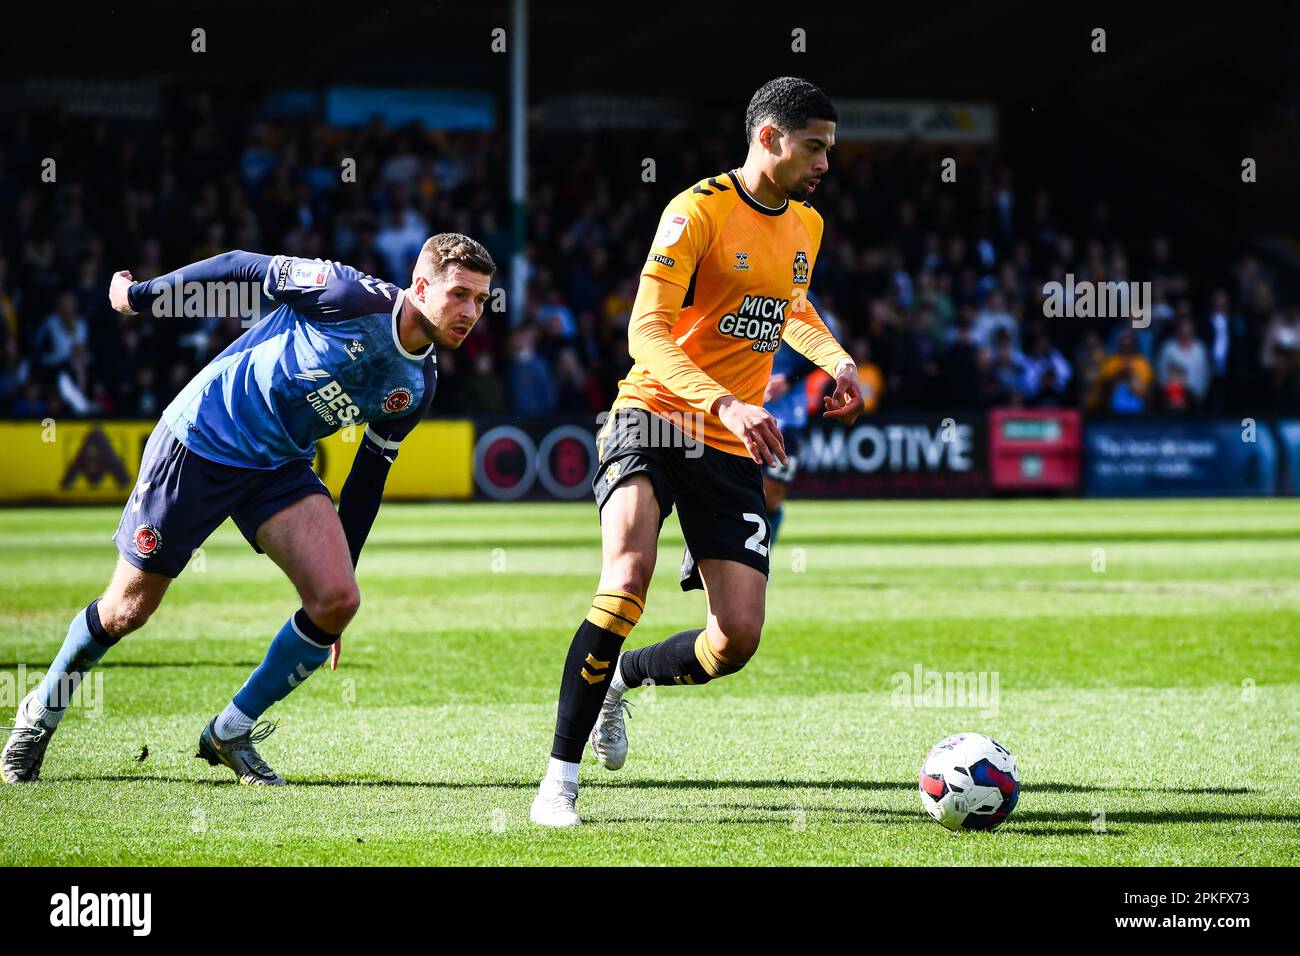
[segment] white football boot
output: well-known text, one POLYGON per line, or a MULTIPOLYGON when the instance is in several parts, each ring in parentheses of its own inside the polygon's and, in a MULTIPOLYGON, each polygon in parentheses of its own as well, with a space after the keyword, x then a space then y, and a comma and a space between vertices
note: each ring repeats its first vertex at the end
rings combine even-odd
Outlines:
POLYGON ((631 703, 622 695, 608 694, 605 699, 595 725, 590 736, 590 744, 599 763, 608 770, 618 770, 625 764, 628 750, 625 721, 630 715, 631 703))
POLYGON ((9 729, 9 737, 0 757, 0 764, 4 781, 10 783, 34 782, 39 779, 40 770, 52 735, 57 726, 29 716, 29 705, 33 703, 36 691, 24 698, 18 708, 14 722, 4 729, 9 729))
POLYGON ((575 808, 578 791, 577 784, 545 779, 541 784, 531 806, 530 819, 534 824, 560 828, 578 826, 582 822, 575 808))

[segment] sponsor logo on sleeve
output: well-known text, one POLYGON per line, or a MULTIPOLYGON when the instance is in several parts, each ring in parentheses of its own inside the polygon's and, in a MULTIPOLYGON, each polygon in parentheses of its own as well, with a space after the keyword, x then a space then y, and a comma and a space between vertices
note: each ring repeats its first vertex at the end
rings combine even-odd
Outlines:
POLYGON ((295 261, 290 271, 290 280, 297 288, 308 289, 321 288, 327 285, 330 268, 327 263, 307 261, 295 261))
POLYGON ((669 267, 675 266, 675 259, 658 253, 652 253, 649 257, 650 261, 656 262, 669 267))
POLYGON ((663 247, 671 246, 677 242, 683 233, 687 223, 687 218, 682 215, 672 215, 665 220, 654 244, 663 247))

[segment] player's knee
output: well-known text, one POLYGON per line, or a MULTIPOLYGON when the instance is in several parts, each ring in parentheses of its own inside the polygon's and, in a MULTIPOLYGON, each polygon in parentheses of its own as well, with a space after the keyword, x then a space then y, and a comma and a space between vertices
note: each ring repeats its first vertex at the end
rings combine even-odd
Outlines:
POLYGON ((112 638, 119 639, 144 626, 156 608, 156 604, 139 595, 118 596, 107 594, 98 600, 96 607, 101 624, 112 638))
POLYGON ((643 559, 638 555, 628 555, 611 561, 602 573, 600 588, 627 592, 644 599, 653 573, 653 565, 643 559))
POLYGON ((763 614, 750 611, 736 611, 717 617, 718 628, 710 632, 709 638, 714 650, 723 658, 737 669, 744 666, 755 654, 759 645, 763 623, 763 614))
POLYGON ((360 592, 355 582, 347 582, 328 588, 304 603, 304 607, 312 621, 327 632, 335 634, 341 633, 355 616, 360 606, 360 592))

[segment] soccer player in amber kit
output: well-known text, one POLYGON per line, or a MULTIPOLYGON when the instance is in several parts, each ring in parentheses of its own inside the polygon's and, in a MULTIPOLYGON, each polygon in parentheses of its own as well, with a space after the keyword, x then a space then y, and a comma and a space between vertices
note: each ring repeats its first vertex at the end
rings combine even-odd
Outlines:
POLYGON ((784 340, 836 378, 836 392, 825 400, 825 415, 850 424, 863 409, 856 367, 806 300, 822 236, 822 219, 807 201, 828 168, 827 153, 834 143, 837 114, 830 100, 809 81, 787 77, 770 81, 755 93, 746 112, 747 157, 743 167, 705 178, 670 201, 640 278, 629 329, 629 349, 634 361, 598 439, 599 465, 593 485, 602 529, 602 572, 591 609, 574 636, 563 669, 551 759, 529 813, 534 824, 562 827, 577 825, 578 766, 588 739, 601 765, 618 770, 627 757, 623 694, 642 683, 699 685, 738 672, 756 652, 763 623, 770 539, 761 468, 786 461, 779 428, 761 404, 777 347, 784 340), (707 592, 707 625, 619 655, 624 642, 642 616, 655 561, 659 530, 675 504, 686 542, 680 586, 707 592), (688 432, 665 441, 665 421, 688 432))

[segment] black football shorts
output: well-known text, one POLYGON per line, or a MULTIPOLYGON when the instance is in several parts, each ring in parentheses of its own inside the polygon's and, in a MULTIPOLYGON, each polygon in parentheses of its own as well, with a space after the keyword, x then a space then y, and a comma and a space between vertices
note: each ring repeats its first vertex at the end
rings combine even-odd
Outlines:
POLYGON ((660 508, 660 527, 676 504, 686 545, 681 570, 682 590, 703 589, 697 561, 704 559, 733 560, 769 574, 770 529, 767 522, 761 469, 752 459, 724 452, 691 438, 666 419, 641 409, 629 408, 612 411, 598 437, 599 465, 592 483, 598 509, 602 509, 614 489, 630 476, 643 473, 649 477, 660 508))

